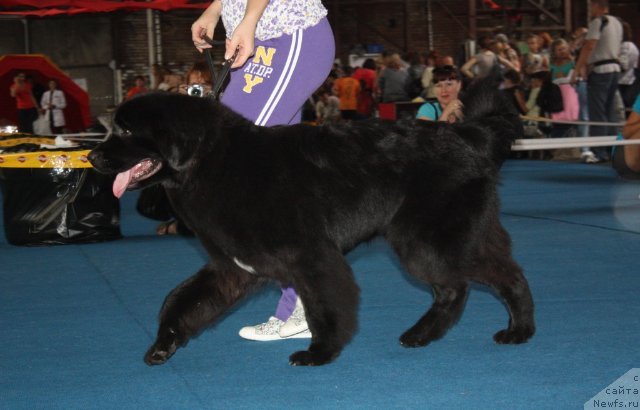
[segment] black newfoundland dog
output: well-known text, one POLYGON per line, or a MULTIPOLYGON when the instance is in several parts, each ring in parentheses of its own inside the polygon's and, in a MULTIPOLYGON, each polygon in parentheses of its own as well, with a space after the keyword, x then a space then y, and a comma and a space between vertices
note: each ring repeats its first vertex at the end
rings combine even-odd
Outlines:
POLYGON ((528 283, 511 254, 510 237, 500 223, 497 184, 499 168, 509 154, 512 140, 523 133, 520 120, 490 81, 473 87, 464 98, 465 121, 455 124, 409 120, 397 121, 373 120, 326 126, 295 125, 267 128, 257 126, 218 103, 206 99, 174 94, 147 94, 123 103, 114 119, 120 131, 93 150, 88 158, 99 172, 115 174, 114 195, 119 196, 127 189, 138 189, 162 183, 177 214, 200 239, 211 260, 194 275, 170 291, 161 309, 157 338, 144 357, 147 364, 161 364, 251 290, 269 279, 294 286, 303 302, 312 337, 308 350, 295 352, 289 357, 292 365, 321 365, 333 361, 356 332, 359 289, 343 253, 378 234, 384 236, 396 251, 407 272, 432 286, 434 302, 425 314, 399 338, 402 346, 420 347, 442 337, 462 314, 471 281, 492 287, 506 305, 509 313, 509 326, 493 335, 497 343, 524 343, 534 334, 533 302, 528 283))

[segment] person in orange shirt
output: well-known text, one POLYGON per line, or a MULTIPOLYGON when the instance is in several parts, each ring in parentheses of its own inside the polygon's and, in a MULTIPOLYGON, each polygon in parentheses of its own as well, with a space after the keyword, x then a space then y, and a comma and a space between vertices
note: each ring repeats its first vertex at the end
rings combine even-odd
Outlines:
POLYGON ((358 97, 360 93, 360 81, 352 77, 353 69, 349 66, 344 66, 344 76, 335 80, 334 87, 334 92, 339 99, 340 103, 339 106, 342 118, 347 121, 356 120, 358 103, 358 97))
POLYGON ((10 87, 10 96, 16 99, 18 114, 18 128, 20 132, 34 134, 33 123, 38 117, 38 106, 32 91, 32 86, 26 79, 25 73, 19 73, 14 78, 14 82, 10 87))
POLYGON ((128 90, 126 97, 127 100, 133 97, 138 94, 143 94, 149 91, 146 86, 146 81, 145 77, 139 75, 135 77, 135 86, 128 90))

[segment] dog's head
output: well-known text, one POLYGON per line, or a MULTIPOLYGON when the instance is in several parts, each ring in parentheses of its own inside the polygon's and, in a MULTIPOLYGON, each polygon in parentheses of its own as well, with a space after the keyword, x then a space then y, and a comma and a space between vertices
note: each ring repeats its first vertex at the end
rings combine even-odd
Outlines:
POLYGON ((116 113, 114 121, 114 133, 104 142, 90 152, 89 160, 97 171, 107 174, 117 174, 113 187, 114 195, 119 197, 128 189, 140 189, 161 182, 174 179, 187 167, 201 145, 207 134, 207 126, 214 121, 214 103, 203 98, 192 97, 175 93, 152 93, 136 97, 122 104, 116 113))

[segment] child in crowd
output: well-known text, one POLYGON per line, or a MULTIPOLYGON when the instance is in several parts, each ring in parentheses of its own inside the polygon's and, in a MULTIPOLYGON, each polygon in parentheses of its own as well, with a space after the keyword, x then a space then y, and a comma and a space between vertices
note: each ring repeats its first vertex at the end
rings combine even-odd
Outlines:
POLYGON ((499 51, 499 55, 503 57, 511 63, 511 68, 519 72, 521 71, 521 66, 520 57, 518 53, 515 48, 510 45, 507 35, 500 33, 495 36, 495 40, 496 40, 499 51))
POLYGON ((543 77, 545 72, 535 72, 530 75, 530 86, 528 90, 526 103, 527 111, 527 115, 533 117, 538 117, 542 115, 541 109, 537 102, 540 91, 543 84, 543 77))
POLYGON ((569 83, 571 72, 575 67, 575 63, 572 55, 571 54, 569 45, 567 41, 563 39, 556 39, 551 44, 551 56, 550 71, 552 78, 552 80, 558 84, 569 83))
POLYGON ((548 60, 541 49, 541 40, 538 35, 531 33, 526 38, 528 48, 528 52, 523 55, 521 64, 522 70, 525 76, 524 81, 527 86, 529 82, 529 77, 532 73, 548 70, 548 60))
POLYGON ((335 123, 340 121, 341 116, 339 99, 326 90, 322 90, 319 94, 318 102, 316 104, 316 120, 318 124, 327 123, 335 123))
POLYGON ((351 121, 356 119, 358 103, 358 97, 360 93, 360 81, 352 77, 353 69, 349 66, 343 67, 344 76, 335 80, 333 88, 336 95, 339 99, 340 103, 340 110, 342 118, 347 121, 351 121))
POLYGON ((519 72, 513 69, 510 69, 505 72, 503 76, 502 91, 509 99, 513 104, 513 105, 520 114, 527 114, 528 110, 523 91, 521 87, 521 76, 519 72))
POLYGON ((437 51, 433 50, 428 53, 425 60, 426 66, 423 72, 421 80, 422 86, 424 90, 422 95, 426 98, 436 98, 435 94, 435 90, 433 86, 433 71, 438 64, 437 63, 440 57, 437 51))
MULTIPOLYGON (((537 102, 540 91, 543 84, 543 79, 539 77, 539 73, 532 73, 530 77, 530 86, 526 93, 526 101, 525 105, 527 110, 526 115, 530 117, 539 117, 542 115, 541 110, 537 102)), ((523 121, 524 131, 524 138, 543 138, 545 134, 540 122, 531 120, 523 121)))
MULTIPOLYGON (((579 108, 578 96, 575 89, 570 83, 572 73, 575 67, 575 63, 570 52, 570 47, 567 41, 563 39, 556 39, 551 44, 550 48, 551 56, 550 71, 551 79, 560 89, 562 95, 563 105, 563 110, 555 113, 551 113, 551 119, 573 121, 578 120, 579 108)), ((574 127, 568 124, 552 124, 551 137, 556 138, 566 136, 574 127)))

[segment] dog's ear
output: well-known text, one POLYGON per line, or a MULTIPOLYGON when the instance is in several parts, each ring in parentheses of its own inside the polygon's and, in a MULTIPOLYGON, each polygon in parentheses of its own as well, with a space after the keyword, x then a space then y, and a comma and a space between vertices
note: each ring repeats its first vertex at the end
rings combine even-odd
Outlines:
POLYGON ((464 106, 464 116, 465 120, 478 120, 491 115, 502 116, 505 112, 516 116, 518 115, 511 103, 499 89, 500 82, 502 77, 499 70, 493 69, 491 74, 483 78, 473 81, 462 94, 460 98, 464 106))

